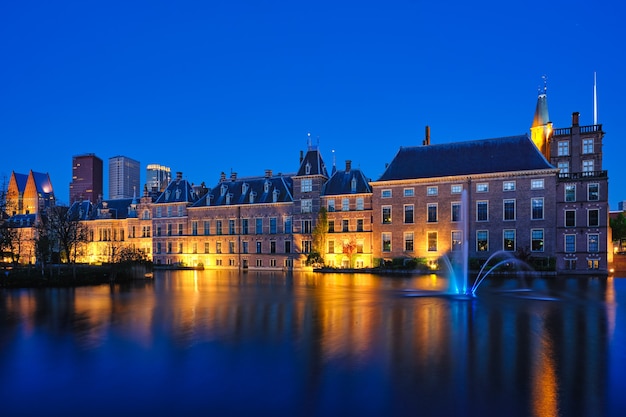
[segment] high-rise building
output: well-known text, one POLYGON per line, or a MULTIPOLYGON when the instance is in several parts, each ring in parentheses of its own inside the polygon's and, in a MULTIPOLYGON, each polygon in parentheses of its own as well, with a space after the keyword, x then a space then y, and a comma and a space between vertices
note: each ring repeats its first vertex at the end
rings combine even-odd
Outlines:
POLYGON ((131 198, 141 192, 140 185, 140 162, 124 156, 116 156, 109 158, 109 199, 131 198))
POLYGON ((165 166, 157 164, 148 164, 146 170, 146 183, 148 191, 164 191, 171 181, 171 171, 170 167, 165 166))
POLYGON ((72 161, 72 180, 70 184, 70 203, 87 200, 95 203, 102 197, 103 191, 103 161, 93 153, 85 154, 73 156, 72 161))

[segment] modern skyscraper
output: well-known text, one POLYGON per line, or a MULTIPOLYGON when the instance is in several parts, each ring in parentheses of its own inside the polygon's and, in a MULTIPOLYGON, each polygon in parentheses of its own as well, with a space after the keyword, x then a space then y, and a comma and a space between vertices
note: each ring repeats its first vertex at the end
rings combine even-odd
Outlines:
POLYGON ((146 170, 146 182, 148 191, 164 191, 171 181, 171 171, 170 167, 165 166, 157 164, 148 164, 146 170))
POLYGON ((124 156, 116 156, 109 158, 109 199, 131 198, 141 192, 140 185, 140 162, 124 156))
POLYGON ((72 161, 72 181, 70 184, 70 204, 74 202, 88 200, 95 203, 102 197, 103 191, 103 161, 93 153, 84 154, 73 156, 72 161))

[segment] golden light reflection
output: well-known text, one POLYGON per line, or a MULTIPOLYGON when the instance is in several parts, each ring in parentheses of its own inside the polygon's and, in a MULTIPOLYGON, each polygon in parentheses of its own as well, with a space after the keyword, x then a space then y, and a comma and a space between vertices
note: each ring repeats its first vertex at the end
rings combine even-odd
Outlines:
POLYGON ((559 415, 558 410, 558 383, 555 369, 553 348, 550 340, 542 329, 544 336, 539 343, 535 357, 538 358, 534 361, 532 394, 533 417, 553 417, 559 415))

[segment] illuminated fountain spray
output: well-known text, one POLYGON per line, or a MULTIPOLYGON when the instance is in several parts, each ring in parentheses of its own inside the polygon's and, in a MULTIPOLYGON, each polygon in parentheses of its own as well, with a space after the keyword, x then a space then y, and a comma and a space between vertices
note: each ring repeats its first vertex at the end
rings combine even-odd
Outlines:
POLYGON ((467 190, 463 190, 461 197, 461 209, 462 241, 461 250, 457 252, 452 252, 454 262, 451 262, 449 257, 445 255, 441 258, 442 262, 447 266, 450 276, 450 293, 457 295, 470 297, 475 296, 476 291, 485 278, 498 268, 512 264, 525 269, 529 266, 518 259, 511 253, 501 250, 494 253, 488 258, 479 271, 473 283, 470 286, 469 273, 469 206, 467 190), (495 265, 488 266, 496 259, 495 265))

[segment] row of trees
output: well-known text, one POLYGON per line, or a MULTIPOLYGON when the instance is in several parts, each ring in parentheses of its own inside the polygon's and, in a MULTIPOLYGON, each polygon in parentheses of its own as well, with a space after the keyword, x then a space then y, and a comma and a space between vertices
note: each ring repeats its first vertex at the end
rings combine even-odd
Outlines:
POLYGON ((18 263, 24 246, 30 244, 34 249, 35 255, 38 261, 43 263, 56 262, 75 263, 79 252, 80 247, 89 241, 89 230, 87 226, 76 218, 71 218, 68 206, 53 206, 46 210, 32 228, 21 227, 12 223, 6 219, 0 223, 0 251, 4 257, 8 257, 13 263, 18 263))

